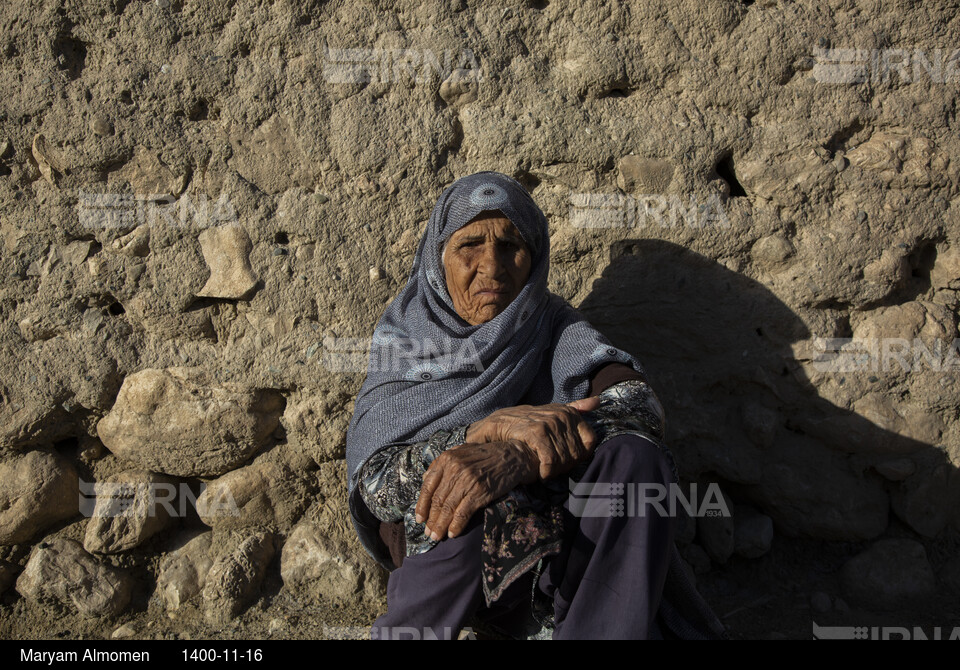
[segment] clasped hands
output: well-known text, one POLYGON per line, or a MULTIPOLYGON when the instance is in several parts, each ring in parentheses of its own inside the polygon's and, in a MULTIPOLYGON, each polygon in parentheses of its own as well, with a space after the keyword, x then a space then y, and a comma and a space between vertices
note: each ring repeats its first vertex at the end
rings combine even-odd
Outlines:
POLYGON ((550 479, 568 471, 591 454, 597 438, 580 413, 597 409, 601 403, 598 397, 591 397, 569 403, 512 407, 499 410, 468 427, 464 444, 446 451, 436 458, 424 475, 415 512, 417 523, 425 522, 425 533, 435 541, 445 537, 455 537, 463 531, 473 514, 500 498, 521 484, 550 479))

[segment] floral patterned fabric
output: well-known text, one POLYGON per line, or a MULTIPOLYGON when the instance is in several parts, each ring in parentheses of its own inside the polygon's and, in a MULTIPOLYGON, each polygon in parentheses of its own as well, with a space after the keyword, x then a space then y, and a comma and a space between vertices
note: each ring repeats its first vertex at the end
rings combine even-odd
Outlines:
MULTIPOLYGON (((519 487, 484 510, 483 571, 483 591, 488 605, 497 600, 508 586, 546 557, 560 552, 564 535, 562 507, 568 496, 570 481, 577 482, 586 470, 586 464, 581 464, 566 477, 519 487)), ((434 459, 446 450, 465 442, 466 426, 451 431, 439 430, 425 441, 383 449, 368 459, 360 471, 360 493, 369 510, 384 523, 404 521, 406 533, 406 555, 411 556, 428 551, 437 544, 424 534, 424 524, 415 522, 415 508, 424 474, 434 459)), ((583 418, 596 434, 598 445, 615 436, 627 433, 644 436, 663 449, 663 409, 646 381, 629 380, 617 383, 599 394, 601 404, 597 409, 583 414, 583 418)))

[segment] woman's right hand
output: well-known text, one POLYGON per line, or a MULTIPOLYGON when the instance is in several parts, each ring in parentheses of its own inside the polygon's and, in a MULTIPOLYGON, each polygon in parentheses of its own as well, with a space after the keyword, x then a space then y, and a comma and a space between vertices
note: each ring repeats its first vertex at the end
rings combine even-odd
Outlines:
POLYGON ((497 442, 514 440, 522 443, 534 450, 539 460, 539 477, 545 480, 558 476, 572 469, 576 464, 590 456, 595 445, 596 436, 581 416, 581 412, 597 409, 600 405, 599 397, 591 397, 565 404, 558 403, 539 406, 516 406, 495 411, 487 417, 470 425, 466 434, 466 441, 470 443, 497 442))
POLYGON ((424 475, 415 511, 417 523, 425 522, 425 533, 435 541, 445 537, 454 537, 460 534, 475 513, 502 497, 521 484, 535 482, 538 472, 538 462, 536 454, 524 444, 514 441, 474 444, 467 443, 443 452, 432 463, 424 475))

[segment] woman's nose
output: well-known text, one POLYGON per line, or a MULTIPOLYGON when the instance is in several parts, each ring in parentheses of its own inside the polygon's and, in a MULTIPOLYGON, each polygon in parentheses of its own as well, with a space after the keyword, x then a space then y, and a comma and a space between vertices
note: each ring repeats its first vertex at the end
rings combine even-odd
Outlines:
POLYGON ((496 244, 484 244, 478 267, 479 272, 488 276, 495 277, 502 273, 505 269, 505 265, 496 244))

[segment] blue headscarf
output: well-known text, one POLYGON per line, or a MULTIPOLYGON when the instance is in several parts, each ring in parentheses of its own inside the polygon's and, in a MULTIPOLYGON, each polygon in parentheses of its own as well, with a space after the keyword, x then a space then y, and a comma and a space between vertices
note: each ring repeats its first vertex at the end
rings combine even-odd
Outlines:
POLYGON ((606 363, 621 362, 643 373, 640 363, 628 353, 614 347, 572 307, 546 289, 549 267, 549 235, 546 217, 520 183, 497 172, 481 172, 459 179, 444 191, 433 210, 405 287, 387 308, 373 334, 367 377, 359 392, 347 434, 346 451, 350 491, 356 486, 360 468, 369 457, 386 446, 425 440, 436 430, 468 425, 501 408, 525 404, 567 403, 586 396, 592 371, 606 363), (441 253, 449 237, 483 211, 498 210, 514 224, 528 246, 532 255, 530 275, 518 296, 501 313, 486 323, 472 326, 457 314, 446 286, 441 253))

